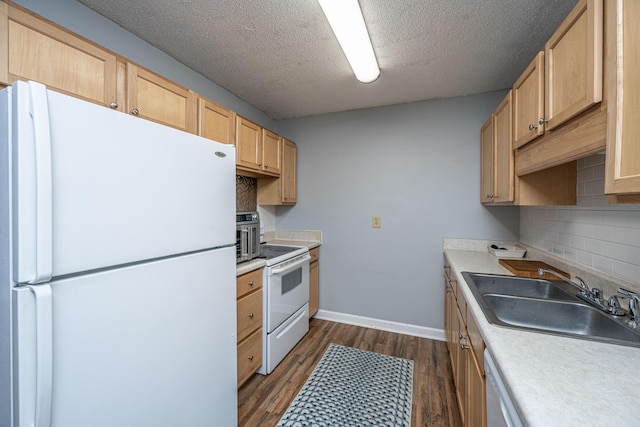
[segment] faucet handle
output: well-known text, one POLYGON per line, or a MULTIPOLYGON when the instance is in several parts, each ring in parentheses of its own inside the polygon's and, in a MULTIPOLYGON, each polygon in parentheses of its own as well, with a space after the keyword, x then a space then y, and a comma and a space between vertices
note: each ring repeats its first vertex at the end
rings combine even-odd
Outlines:
POLYGON ((640 301, 640 296, 636 293, 623 288, 619 288, 618 293, 623 296, 629 298, 629 314, 631 318, 630 323, 634 328, 638 326, 639 319, 640 301))
POLYGON ((628 290, 623 288, 619 288, 618 291, 618 293, 622 295, 631 299, 639 299, 640 297, 637 293, 628 290))
POLYGON ((619 299, 617 295, 612 295, 608 300, 608 305, 607 303, 608 310, 611 315, 618 316, 622 316, 626 314, 626 310, 623 309, 620 305, 619 299))

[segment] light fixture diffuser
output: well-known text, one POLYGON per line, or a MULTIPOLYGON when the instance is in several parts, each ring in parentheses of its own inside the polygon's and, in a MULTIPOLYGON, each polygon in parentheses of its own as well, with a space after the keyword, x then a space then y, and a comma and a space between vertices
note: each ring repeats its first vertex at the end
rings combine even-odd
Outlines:
POLYGON ((370 39, 359 4, 357 0, 318 0, 321 7, 356 77, 361 83, 369 83, 374 81, 379 77, 380 72, 370 39))

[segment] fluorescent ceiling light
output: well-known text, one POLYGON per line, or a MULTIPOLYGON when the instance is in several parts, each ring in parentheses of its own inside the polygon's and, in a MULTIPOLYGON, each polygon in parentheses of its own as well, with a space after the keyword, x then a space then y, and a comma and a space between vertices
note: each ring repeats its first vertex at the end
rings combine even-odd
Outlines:
POLYGON ((374 81, 379 77, 380 72, 358 1, 359 0, 318 0, 321 7, 357 79, 363 83, 369 83, 374 81))

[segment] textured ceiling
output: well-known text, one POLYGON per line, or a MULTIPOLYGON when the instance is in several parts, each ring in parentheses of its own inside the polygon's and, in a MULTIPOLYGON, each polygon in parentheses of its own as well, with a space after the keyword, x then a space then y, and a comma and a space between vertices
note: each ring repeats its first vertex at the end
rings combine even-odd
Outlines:
POLYGON ((281 119, 431 99, 481 93, 510 87, 578 0, 359 0, 381 70, 380 79, 365 85, 356 80, 316 0, 78 0, 84 4, 122 26, 262 111, 274 119, 281 119))

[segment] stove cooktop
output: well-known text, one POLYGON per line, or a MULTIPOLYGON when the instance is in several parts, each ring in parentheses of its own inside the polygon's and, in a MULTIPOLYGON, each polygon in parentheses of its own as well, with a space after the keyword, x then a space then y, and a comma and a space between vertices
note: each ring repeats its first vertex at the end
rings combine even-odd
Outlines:
POLYGON ((275 244, 260 244, 260 254, 257 258, 265 259, 268 266, 270 266, 294 257, 308 252, 308 247, 303 246, 279 245, 275 244))

